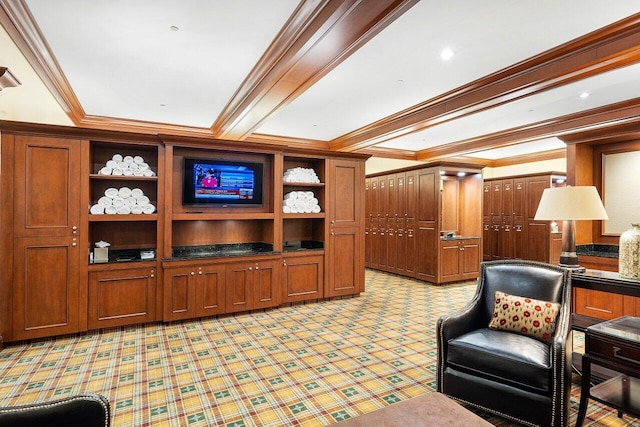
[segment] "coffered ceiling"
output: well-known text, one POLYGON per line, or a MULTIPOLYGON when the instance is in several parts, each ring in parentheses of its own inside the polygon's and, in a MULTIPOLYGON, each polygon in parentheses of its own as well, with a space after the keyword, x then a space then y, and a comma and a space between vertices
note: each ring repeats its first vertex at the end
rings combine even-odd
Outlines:
MULTIPOLYGON (((541 0, 534 2, 506 0, 314 0, 179 0, 0 0, 0 21, 8 36, 0 45, 4 52, 17 51, 21 57, 4 56, 9 61, 27 60, 40 81, 0 91, 0 107, 6 120, 33 121, 28 102, 8 104, 1 97, 25 95, 29 85, 42 84, 75 126, 202 136, 373 154, 377 156, 411 160, 472 159, 487 164, 525 154, 531 159, 563 156, 564 143, 557 137, 640 120, 640 2, 625 0, 541 0), (440 56, 447 48, 453 56, 445 60, 440 56)), ((16 66, 0 56, 0 66, 15 71, 16 66)))

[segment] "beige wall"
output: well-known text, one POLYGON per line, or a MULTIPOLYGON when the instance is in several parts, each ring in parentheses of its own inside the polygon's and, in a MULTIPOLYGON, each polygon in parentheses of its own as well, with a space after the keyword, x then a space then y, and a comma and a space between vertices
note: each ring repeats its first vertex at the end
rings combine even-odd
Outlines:
POLYGON ((6 88, 0 92, 0 120, 6 120, 39 123, 73 126, 73 123, 60 106, 39 78, 33 69, 13 42, 4 28, 0 25, 0 39, 1 65, 9 69, 14 76, 22 83, 16 87, 6 88))

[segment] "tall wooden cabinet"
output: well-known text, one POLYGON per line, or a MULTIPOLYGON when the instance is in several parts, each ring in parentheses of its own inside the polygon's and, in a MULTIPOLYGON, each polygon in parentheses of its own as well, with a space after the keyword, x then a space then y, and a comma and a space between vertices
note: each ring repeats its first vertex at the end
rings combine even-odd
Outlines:
POLYGON ((482 254, 483 260, 520 259, 534 260, 544 262, 558 262, 559 258, 558 248, 561 243, 560 233, 552 234, 548 221, 535 221, 535 215, 540 199, 545 188, 564 184, 564 174, 552 172, 549 173, 507 177, 499 179, 484 180, 483 187, 482 234, 483 238, 482 254))
MULTIPOLYGON (((61 139, 17 135, 6 140, 7 145, 14 144, 13 202, 5 205, 3 209, 13 210, 13 258, 11 279, 13 300, 11 313, 12 339, 26 339, 79 331, 86 323, 86 318, 81 320, 81 314, 86 313, 86 304, 82 305, 79 298, 81 291, 81 233, 82 227, 80 222, 81 188, 77 179, 81 174, 81 142, 73 139, 61 139)), ((3 156, 12 147, 3 147, 3 156)))
POLYGON ((368 268, 377 269, 435 283, 443 283, 471 278, 478 273, 480 259, 481 217, 481 177, 479 169, 465 165, 434 164, 418 168, 412 168, 368 176, 365 183, 365 229, 366 241, 365 264, 368 268), (461 238, 470 237, 477 249, 471 249, 462 257, 461 238), (441 241, 449 232, 456 236, 449 242, 455 244, 456 249, 454 262, 450 245, 441 245, 441 241))
POLYGON ((364 291, 364 263, 365 155, 299 149, 279 145, 259 144, 170 135, 149 135, 0 121, 0 205, 0 261, 3 273, 0 277, 0 343, 152 321, 170 321, 274 307, 281 304, 358 294, 364 291), (262 163, 263 169, 263 203, 257 207, 189 206, 182 202, 183 162, 185 157, 262 163), (314 198, 321 211, 284 213, 283 198, 293 190, 314 198), (291 182, 284 179, 285 171, 296 168, 313 169, 320 182, 291 182), (141 164, 154 173, 105 173, 112 161, 141 164), (98 241, 110 242, 108 260, 93 256, 98 241), (144 203, 145 209, 101 209, 118 199, 118 206, 144 203), (136 191, 136 201, 119 195, 136 191), (117 191, 117 196, 103 198, 117 191))

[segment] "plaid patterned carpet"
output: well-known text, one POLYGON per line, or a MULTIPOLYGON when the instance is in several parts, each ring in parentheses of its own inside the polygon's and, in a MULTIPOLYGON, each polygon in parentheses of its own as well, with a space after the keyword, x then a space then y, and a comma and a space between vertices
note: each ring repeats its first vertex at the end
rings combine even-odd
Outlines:
MULTIPOLYGON (((367 271, 367 291, 358 297, 294 306, 259 312, 169 324, 151 324, 13 345, 0 352, 0 407, 54 399, 81 393, 99 393, 110 399, 114 426, 323 426, 434 390, 436 357, 435 324, 438 317, 465 304, 475 291, 475 283, 436 286, 380 272, 367 271)), ((615 412, 591 401, 585 426, 640 426, 640 421, 626 416, 620 421, 615 412)), ((572 392, 572 424, 575 419, 579 398, 579 384, 576 376, 572 392)), ((511 423, 485 414, 479 414, 494 424, 505 426, 511 423)), ((581 336, 576 336, 576 348, 581 346, 581 336)))

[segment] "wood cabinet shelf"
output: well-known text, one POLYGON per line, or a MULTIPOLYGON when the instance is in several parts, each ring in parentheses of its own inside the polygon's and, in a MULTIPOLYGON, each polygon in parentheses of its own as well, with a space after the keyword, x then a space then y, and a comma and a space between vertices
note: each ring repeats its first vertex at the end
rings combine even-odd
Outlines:
POLYGON ((158 176, 148 177, 131 176, 119 175, 110 175, 94 174, 90 174, 89 177, 92 180, 99 180, 122 181, 158 181, 158 176))
POLYGON ((113 214, 115 215, 107 214, 99 214, 97 215, 89 215, 89 222, 112 222, 135 221, 157 221, 159 215, 155 214, 113 214))
POLYGON ((283 187, 324 187, 326 183, 308 183, 302 182, 298 183, 292 182, 283 182, 283 187))
POLYGON ((179 213, 173 214, 172 219, 176 221, 205 220, 255 220, 274 219, 274 213, 208 213, 202 212, 204 213, 179 213))
POLYGON ((293 214, 291 213, 283 214, 283 218, 286 219, 302 219, 306 218, 311 219, 317 218, 322 219, 320 218, 325 218, 326 216, 325 212, 322 212, 318 213, 297 213, 293 214))

